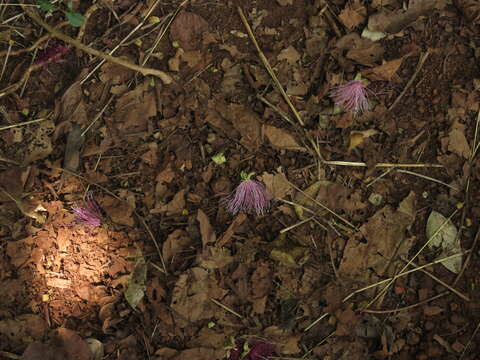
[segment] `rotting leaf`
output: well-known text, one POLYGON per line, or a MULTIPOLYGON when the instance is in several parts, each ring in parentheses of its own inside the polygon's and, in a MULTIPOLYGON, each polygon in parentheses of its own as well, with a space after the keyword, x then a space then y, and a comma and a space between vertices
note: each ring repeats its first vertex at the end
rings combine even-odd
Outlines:
MULTIPOLYGON (((429 242, 428 245, 429 249, 436 248, 442 248, 441 253, 437 258, 442 258, 462 252, 460 241, 460 237, 457 236, 457 229, 453 223, 444 216, 438 212, 432 211, 427 221, 426 234, 429 242), (443 225, 442 229, 437 233, 438 229, 443 225)), ((450 271, 457 274, 460 272, 462 265, 462 257, 458 256, 445 261, 441 263, 441 264, 450 271)))
POLYGON ((185 11, 181 11, 176 17, 170 27, 170 37, 172 41, 178 41, 181 48, 182 48, 186 51, 199 49, 201 47, 202 43, 203 34, 208 32, 208 23, 200 16, 194 13, 185 11))
MULTIPOLYGON (((297 205, 293 206, 298 217, 302 220, 305 218, 304 211, 304 207, 309 208, 313 210, 316 204, 312 199, 315 199, 321 186, 331 183, 327 181, 317 181, 306 188, 303 192, 299 192, 295 195, 294 202, 297 205)), ((322 212, 317 215, 321 216, 326 212, 322 212)))
POLYGON ((127 286, 127 288, 124 294, 127 301, 135 310, 136 307, 144 297, 146 287, 145 284, 147 276, 147 264, 142 254, 141 250, 137 247, 137 258, 135 266, 133 272, 130 277, 127 286))
POLYGON ((262 181, 266 187, 273 199, 280 199, 284 198, 291 193, 292 193, 293 189, 287 179, 284 173, 280 173, 270 174, 266 172, 260 177, 262 181))
POLYGON ((293 136, 284 130, 285 129, 275 127, 270 125, 265 125, 264 128, 265 135, 268 139, 272 145, 274 147, 279 149, 290 150, 305 152, 306 150, 304 147, 300 146, 293 136))
POLYGON ((350 151, 355 148, 363 144, 366 139, 374 135, 378 134, 378 131, 374 129, 367 129, 369 130, 359 131, 352 131, 350 134, 350 142, 348 150, 350 151))
POLYGON ((366 18, 367 12, 366 8, 357 0, 355 2, 347 4, 347 6, 340 12, 339 18, 346 27, 350 30, 352 30, 364 22, 366 18))
POLYGON ((381 65, 373 68, 362 71, 362 75, 372 81, 390 81, 399 82, 400 78, 395 74, 400 67, 405 57, 396 59, 385 62, 381 65))
POLYGON ((388 205, 384 207, 368 219, 367 223, 361 226, 360 231, 351 236, 347 243, 339 268, 340 275, 362 283, 370 282, 378 279, 379 276, 392 275, 395 273, 396 267, 403 266, 399 259, 403 256, 407 256, 415 238, 408 238, 406 231, 414 223, 415 195, 412 191, 401 203, 396 210, 388 205))
POLYGON ((441 1, 435 0, 420 0, 418 1, 411 1, 409 7, 406 11, 400 10, 393 13, 382 12, 374 14, 369 17, 368 25, 368 29, 374 31, 379 31, 394 34, 399 32, 418 19, 418 17, 431 14, 436 8, 440 8, 442 6, 441 1))

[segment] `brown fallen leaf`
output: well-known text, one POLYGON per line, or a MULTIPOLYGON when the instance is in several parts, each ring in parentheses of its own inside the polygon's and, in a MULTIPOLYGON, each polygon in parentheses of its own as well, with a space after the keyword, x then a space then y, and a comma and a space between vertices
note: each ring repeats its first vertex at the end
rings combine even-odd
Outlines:
POLYGON ((156 98, 153 89, 150 88, 150 82, 147 78, 142 84, 138 85, 135 89, 124 94, 117 100, 115 107, 115 125, 120 132, 124 134, 135 132, 147 131, 147 122, 149 118, 155 116, 157 113, 156 98))
POLYGON ((299 145, 295 138, 282 128, 278 128, 270 125, 264 125, 264 131, 265 135, 270 142, 272 146, 279 149, 290 150, 305 152, 306 150, 304 147, 299 145))
POLYGON ((396 271, 395 267, 403 266, 403 263, 399 263, 400 256, 407 256, 414 239, 407 237, 406 231, 412 224, 415 218, 413 211, 415 202, 415 195, 412 191, 401 203, 397 211, 390 206, 386 206, 374 214, 360 229, 361 230, 349 239, 345 248, 339 269, 339 274, 357 282, 364 283, 371 282, 379 278, 377 276, 391 276, 396 271))
POLYGON ((396 73, 400 67, 404 59, 404 57, 400 58, 385 62, 381 65, 373 68, 364 70, 361 72, 363 76, 372 81, 390 81, 399 82, 400 80, 399 76, 396 73))
POLYGON ((269 193, 273 199, 283 199, 294 191, 284 173, 279 173, 271 174, 266 172, 262 174, 261 179, 265 185, 269 193))
POLYGON ((110 196, 106 196, 98 199, 98 202, 102 208, 112 220, 114 222, 122 225, 133 226, 134 224, 133 214, 134 208, 125 202, 110 196))
POLYGON ((344 36, 337 41, 336 46, 339 49, 347 51, 346 56, 360 64, 367 66, 371 66, 383 58, 384 50, 383 46, 379 42, 374 42, 368 39, 360 37, 360 35, 356 33, 351 33, 344 36))
POLYGON ((235 233, 237 230, 237 228, 241 226, 246 219, 247 215, 243 213, 239 213, 234 219, 220 239, 218 241, 216 245, 216 246, 221 247, 228 243, 231 238, 235 233))
POLYGON ((277 60, 279 61, 286 60, 289 65, 295 65, 296 62, 300 59, 300 55, 296 49, 292 46, 290 46, 287 48, 282 50, 278 56, 277 55, 277 60))
POLYGON ((448 137, 448 150, 466 159, 468 159, 471 155, 471 149, 465 135, 466 125, 462 124, 456 119, 449 132, 448 137))
POLYGON ((410 6, 406 11, 400 10, 393 12, 394 13, 381 12, 371 15, 368 22, 368 29, 372 31, 379 31, 394 34, 399 32, 415 21, 421 16, 430 15, 436 9, 441 9, 446 4, 442 1, 434 0, 418 0, 416 1, 410 1, 410 6))
POLYGON ((357 147, 364 143, 365 140, 370 137, 374 135, 378 134, 378 131, 374 129, 367 129, 369 130, 359 131, 351 131, 350 134, 350 141, 348 150, 350 151, 356 147, 357 147))
POLYGON ((340 12, 339 18, 346 27, 350 30, 352 30, 361 24, 365 21, 367 15, 367 11, 365 7, 357 0, 352 3, 348 3, 346 7, 340 12))
POLYGON ((204 33, 208 32, 208 23, 200 16, 194 13, 185 11, 181 11, 176 17, 170 27, 170 37, 172 41, 178 41, 180 47, 187 51, 199 49, 202 45, 203 32, 204 33))

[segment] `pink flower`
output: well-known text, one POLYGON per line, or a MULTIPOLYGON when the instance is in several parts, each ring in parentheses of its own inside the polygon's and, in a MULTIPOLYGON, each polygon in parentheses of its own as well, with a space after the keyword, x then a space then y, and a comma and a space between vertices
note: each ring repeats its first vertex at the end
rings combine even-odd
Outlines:
POLYGON ((70 50, 69 46, 55 45, 49 45, 44 49, 39 52, 37 60, 36 59, 35 64, 39 64, 43 66, 51 62, 65 62, 63 56, 67 54, 70 50))
POLYGON ((252 340, 246 344, 245 340, 239 340, 235 346, 230 352, 229 356, 229 360, 264 360, 272 358, 277 356, 277 354, 273 345, 273 344, 264 341, 258 340, 252 340))
POLYGON ((242 172, 241 177, 242 181, 231 195, 225 199, 227 210, 234 215, 240 212, 251 213, 259 215, 263 214, 269 207, 270 203, 265 186, 261 183, 250 179, 253 173, 248 174, 242 172))
POLYGON ((367 97, 367 92, 365 84, 359 80, 353 80, 342 85, 335 87, 331 92, 331 96, 335 104, 345 109, 345 110, 360 113, 369 109, 369 103, 367 97))
POLYGON ((75 207, 72 209, 75 217, 75 221, 80 224, 89 226, 94 227, 99 227, 102 222, 102 217, 100 209, 90 193, 88 193, 85 200, 85 206, 81 207, 75 207))

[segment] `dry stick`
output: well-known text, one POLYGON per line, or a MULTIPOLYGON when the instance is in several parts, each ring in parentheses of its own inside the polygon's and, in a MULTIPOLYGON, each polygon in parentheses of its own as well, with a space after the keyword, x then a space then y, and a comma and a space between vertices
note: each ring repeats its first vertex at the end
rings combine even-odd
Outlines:
MULTIPOLYGON (((435 164, 403 163, 405 164, 400 163, 396 164, 397 163, 379 163, 372 166, 378 168, 392 168, 396 167, 403 168, 444 168, 444 166, 439 164, 435 164)), ((328 165, 341 166, 364 167, 368 167, 368 163, 360 162, 336 161, 323 161, 323 164, 328 165)))
POLYGON ((172 15, 169 21, 156 39, 153 45, 145 57, 142 62, 142 65, 145 65, 155 50, 174 20, 180 11, 185 5, 189 0, 184 0, 177 8, 173 14, 172 15))
POLYGON ((415 176, 434 182, 445 186, 457 192, 461 192, 460 191, 459 189, 440 180, 421 174, 406 170, 403 170, 397 169, 396 172, 403 173, 415 176))
POLYGON ((308 199, 312 201, 326 211, 333 215, 354 230, 358 230, 356 226, 351 223, 340 215, 335 212, 326 206, 307 194, 302 190, 292 183, 288 181, 287 181, 289 185, 299 192, 308 199))
POLYGON ((450 294, 450 292, 446 291, 427 299, 417 303, 407 306, 400 308, 391 309, 383 310, 373 310, 365 309, 361 311, 367 313, 380 314, 396 313, 399 312, 409 310, 416 307, 420 306, 435 300, 444 296, 448 294, 450 294))
POLYGON ((87 24, 90 17, 96 10, 100 8, 101 7, 97 4, 92 4, 83 15, 84 17, 84 21, 80 27, 76 37, 77 41, 82 41, 83 35, 84 35, 87 24))
POLYGON ((220 307, 234 315, 240 318, 241 319, 243 319, 243 316, 236 312, 220 302, 212 298, 210 298, 211 301, 220 307))
MULTIPOLYGON (((19 55, 25 53, 31 52, 41 45, 40 44, 44 42, 52 37, 52 35, 48 33, 35 41, 34 44, 27 48, 15 50, 10 51, 10 56, 14 56, 19 55)), ((69 22, 68 21, 64 21, 56 26, 57 29, 65 26, 69 24, 69 22)), ((5 56, 7 52, 7 50, 3 51, 0 51, 0 57, 5 56)))
MULTIPOLYGON (((115 46, 112 50, 109 51, 108 55, 111 55, 123 45, 135 32, 143 26, 145 22, 150 16, 153 11, 157 6, 159 2, 159 0, 157 0, 150 8, 140 22, 126 37, 121 40, 119 44, 115 46)), ((88 73, 81 81, 80 83, 82 84, 86 82, 108 59, 104 58, 102 58, 102 60, 95 66, 93 70, 88 73)))
POLYGON ((420 267, 413 262, 410 265, 419 270, 446 288, 464 300, 468 302, 472 301, 465 295, 440 279, 433 274, 428 271, 424 269, 420 269, 418 268, 420 267))
POLYGON ((342 302, 344 302, 348 300, 357 294, 385 283, 399 278, 415 272, 427 267, 450 260, 457 257, 462 256, 472 251, 468 250, 463 252, 448 256, 444 258, 438 259, 432 262, 417 267, 417 268, 402 272, 392 277, 382 280, 378 282, 356 290, 343 299, 342 302))
MULTIPOLYGON (((400 271, 400 273, 405 271, 417 257, 428 245, 440 232, 451 220, 458 211, 460 209, 456 209, 441 225, 435 232, 426 242, 415 254, 400 271)), ((393 283, 395 279, 391 279, 387 284, 362 310, 363 311, 367 309, 379 299, 387 290, 393 283)))
POLYGON ((460 355, 459 360, 461 360, 464 356, 467 350, 472 342, 473 339, 480 328, 480 321, 477 326, 471 336, 464 348, 461 354, 460 355))
MULTIPOLYGON (((116 199, 120 201, 129 204, 127 202, 108 189, 101 185, 93 182, 82 176, 64 168, 58 167, 51 167, 54 169, 62 171, 80 179, 88 183, 89 184, 97 187, 116 199)), ((154 236, 143 217, 135 210, 133 212, 137 217, 144 227, 147 232, 151 238, 156 248, 159 255, 160 261, 161 259, 164 274, 168 274, 166 266, 159 246, 154 236)))
POLYGON ((403 90, 399 95, 394 102, 388 109, 388 111, 391 111, 399 102, 411 86, 417 77, 423 66, 429 55, 430 54, 428 48, 427 51, 421 55, 416 69, 415 72, 403 90))
POLYGON ((29 125, 35 123, 37 123, 48 119, 46 118, 39 118, 41 119, 37 119, 24 122, 20 123, 13 124, 0 127, 0 131, 18 127, 29 125))
POLYGON ((21 164, 13 160, 5 158, 1 156, 0 157, 0 161, 6 162, 12 164, 16 165, 20 165, 21 164))
POLYGON ((68 36, 62 33, 53 27, 44 22, 36 13, 24 6, 24 11, 30 18, 49 32, 53 36, 87 53, 113 63, 127 68, 140 73, 145 76, 152 75, 158 77, 166 84, 172 83, 172 78, 166 73, 160 70, 140 66, 116 57, 103 53, 84 44, 79 41, 68 36))
POLYGON ((246 18, 241 8, 237 7, 238 12, 250 38, 256 49, 262 62, 270 76, 271 76, 277 88, 290 108, 299 124, 304 127, 304 123, 299 114, 292 103, 289 97, 283 88, 264 54, 261 49, 246 18))

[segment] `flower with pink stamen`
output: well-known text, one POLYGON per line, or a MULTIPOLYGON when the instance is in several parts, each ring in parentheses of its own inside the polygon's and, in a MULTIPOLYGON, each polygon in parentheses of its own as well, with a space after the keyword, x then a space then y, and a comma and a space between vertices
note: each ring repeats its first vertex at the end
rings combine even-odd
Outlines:
POLYGON ((45 48, 39 52, 38 57, 35 63, 39 65, 44 66, 51 62, 55 62, 60 63, 67 61, 62 57, 65 55, 71 50, 68 46, 59 45, 55 44, 56 45, 50 45, 45 48))
POLYGON ((348 111, 352 111, 358 113, 368 110, 369 106, 367 95, 367 91, 366 86, 363 81, 359 80, 353 80, 341 85, 336 87, 332 90, 330 95, 335 103, 337 105, 343 108, 348 111))
POLYGON ((243 172, 242 171, 241 176, 242 181, 231 195, 225 199, 227 210, 234 215, 240 212, 242 212, 259 215, 263 214, 269 207, 270 203, 265 186, 261 183, 250 178, 255 174, 253 173, 248 174, 243 172))
POLYGON ((275 350, 275 346, 271 343, 267 342, 263 340, 251 340, 247 343, 244 339, 240 339, 230 351, 228 360, 264 360, 271 359, 278 356, 275 350))
POLYGON ((85 199, 85 206, 73 207, 74 217, 75 215, 75 221, 80 224, 89 226, 94 227, 99 227, 102 222, 102 217, 100 209, 93 197, 91 193, 88 193, 85 199))

